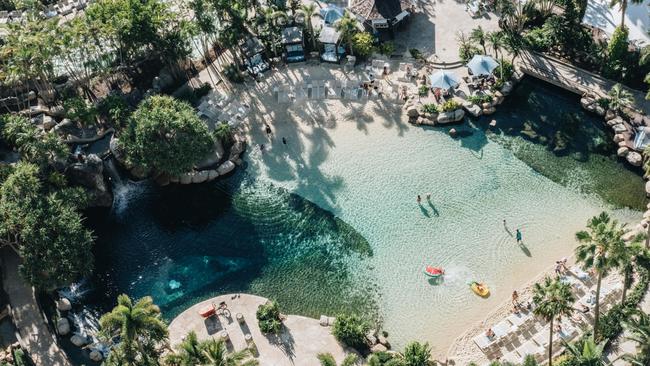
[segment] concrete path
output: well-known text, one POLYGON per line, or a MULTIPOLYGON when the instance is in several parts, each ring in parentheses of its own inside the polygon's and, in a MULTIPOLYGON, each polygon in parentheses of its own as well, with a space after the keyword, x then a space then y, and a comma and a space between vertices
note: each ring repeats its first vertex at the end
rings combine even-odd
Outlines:
POLYGON ((316 357, 317 353, 331 353, 339 364, 344 359, 347 353, 330 332, 330 327, 321 326, 316 319, 293 315, 288 315, 281 333, 277 336, 266 336, 260 332, 255 314, 259 306, 267 302, 266 298, 253 295, 242 294, 237 299, 230 295, 224 295, 213 298, 194 305, 183 312, 169 324, 170 343, 173 347, 179 344, 190 331, 194 331, 200 340, 220 337, 223 331, 227 332, 230 341, 227 345, 229 349, 239 351, 247 348, 246 335, 250 335, 256 347, 258 354, 256 358, 262 366, 266 365, 273 366, 316 366, 320 364, 316 357), (206 319, 199 316, 199 311, 213 304, 218 305, 221 301, 225 301, 231 314, 229 318, 223 315, 206 319), (237 313, 243 314, 243 322, 239 323, 236 318, 237 313))
MULTIPOLYGON (((601 77, 597 75, 582 69, 536 52, 531 51, 529 52, 524 52, 517 61, 520 68, 524 73, 531 75, 563 88, 579 94, 587 92, 603 96, 607 95, 616 82, 601 77)), ((635 106, 646 114, 650 114, 650 101, 645 99, 645 94, 639 91, 624 87, 631 92, 635 100, 635 106)))
POLYGON ((72 366, 64 352, 59 348, 53 335, 50 331, 36 301, 34 289, 23 281, 18 272, 20 261, 19 257, 9 248, 5 248, 2 252, 2 272, 4 289, 8 296, 13 321, 17 330, 17 337, 22 348, 26 350, 36 366, 72 366))

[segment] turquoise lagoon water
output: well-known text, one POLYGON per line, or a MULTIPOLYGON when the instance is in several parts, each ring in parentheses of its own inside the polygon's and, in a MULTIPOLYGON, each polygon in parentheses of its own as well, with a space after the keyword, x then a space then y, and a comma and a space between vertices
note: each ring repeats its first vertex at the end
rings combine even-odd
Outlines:
POLYGON ((117 293, 126 292, 135 297, 152 294, 168 319, 198 300, 223 292, 251 292, 277 299, 286 312, 312 315, 358 311, 380 319, 397 347, 414 338, 431 342, 437 354, 443 354, 456 336, 510 296, 512 290, 572 251, 574 233, 585 225, 587 219, 607 208, 626 221, 638 220, 643 203, 643 180, 613 157, 607 143, 611 137, 599 127, 600 121, 581 112, 575 96, 527 79, 496 115, 457 126, 460 137, 450 139, 446 129, 424 129, 401 122, 397 113, 373 120, 368 113, 383 106, 370 103, 364 107, 352 104, 347 115, 330 117, 327 110, 304 104, 273 114, 276 142, 269 142, 261 131, 253 131, 253 143, 266 143, 265 153, 254 147, 249 150, 246 167, 227 180, 199 186, 158 188, 148 184, 130 184, 117 190, 115 206, 110 215, 95 215, 92 221, 98 235, 95 301, 107 307, 117 293), (421 272, 426 264, 443 265, 448 273, 440 284, 429 282, 421 272), (466 283, 472 279, 487 282, 493 294, 482 300, 471 293, 466 283), (518 246, 512 236, 516 228, 522 229, 525 246, 518 246), (568 117, 580 121, 573 129, 566 130, 568 117), (497 120, 497 130, 486 129, 491 117, 497 120), (324 115, 323 120, 305 119, 304 115, 324 115), (280 134, 288 139, 286 147, 279 142, 280 134), (419 193, 423 199, 420 205, 415 200, 419 193))

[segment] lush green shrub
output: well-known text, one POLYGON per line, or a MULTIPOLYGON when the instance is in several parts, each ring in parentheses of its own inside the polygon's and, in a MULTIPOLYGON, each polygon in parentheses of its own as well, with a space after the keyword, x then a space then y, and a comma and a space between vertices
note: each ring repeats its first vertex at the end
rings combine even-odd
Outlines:
POLYGON ((122 97, 116 94, 110 94, 98 103, 97 108, 97 112, 110 123, 111 123, 116 127, 121 127, 126 124, 126 121, 131 112, 129 106, 122 97))
POLYGON ((434 104, 430 103, 428 104, 424 104, 422 108, 425 113, 432 113, 430 114, 438 113, 438 107, 434 104))
POLYGON ((387 41, 379 45, 378 50, 382 55, 390 56, 395 52, 396 48, 393 42, 387 41))
POLYGON ((480 95, 473 95, 468 98, 468 99, 471 103, 479 105, 483 103, 491 103, 493 100, 493 96, 488 94, 482 94, 480 95))
POLYGON ((522 364, 522 366, 537 366, 538 364, 533 355, 526 355, 522 364))
POLYGON ((428 366, 431 356, 431 349, 428 343, 423 344, 416 341, 410 343, 405 347, 404 354, 404 360, 406 366, 428 366))
POLYGON ((461 107, 460 103, 459 103, 454 100, 448 100, 439 107, 439 109, 443 112, 449 112, 454 111, 460 108, 462 108, 461 107))
POLYGON ((426 85, 422 85, 418 88, 418 92, 419 96, 424 97, 428 95, 429 91, 429 87, 426 85))
POLYGON ((174 175, 188 172, 212 150, 214 141, 206 125, 196 114, 193 108, 186 103, 167 96, 155 96, 145 99, 131 116, 128 124, 120 138, 125 150, 127 160, 132 164, 156 171, 174 175))
POLYGON ((507 81, 511 79, 513 74, 514 74, 514 68, 512 64, 508 61, 502 59, 499 66, 494 70, 493 75, 504 81, 507 81))
POLYGON ((260 305, 256 313, 256 317, 258 321, 261 332, 266 333, 272 333, 276 334, 280 332, 282 325, 279 306, 276 301, 271 301, 264 304, 260 305))
POLYGON ((224 69, 224 73, 229 81, 237 83, 242 83, 244 80, 244 75, 243 75, 235 64, 232 63, 227 65, 224 69))
POLYGON ((337 317, 333 326, 332 332, 336 339, 346 345, 359 350, 365 349, 367 346, 365 336, 370 329, 370 325, 360 317, 356 315, 348 315, 342 314, 337 317))
POLYGON ((355 34, 352 38, 352 46, 355 54, 361 57, 368 57, 373 53, 374 49, 374 38, 371 33, 365 32, 360 32, 355 34))
POLYGON ((605 76, 619 80, 620 80, 628 70, 626 69, 637 65, 630 65, 630 54, 628 50, 629 44, 629 32, 627 28, 618 26, 615 30, 607 46, 607 54, 608 56, 605 71, 605 76))
POLYGON ((609 106, 610 102, 608 98, 606 98, 600 97, 596 99, 597 104, 606 110, 610 107, 609 106))
POLYGON ((95 107, 89 103, 84 99, 80 97, 72 97, 64 100, 63 105, 66 117, 70 119, 74 122, 78 123, 83 126, 90 126, 96 123, 97 111, 95 107))
POLYGON ((421 51, 415 48, 411 48, 410 50, 409 48, 409 52, 412 57, 417 60, 421 60, 425 58, 423 56, 421 52, 421 51))
POLYGON ((368 359, 367 366, 401 366, 405 365, 402 359, 398 356, 393 353, 385 352, 376 352, 371 355, 368 359))
POLYGON ((548 35, 543 28, 535 28, 526 33, 524 37, 527 46, 532 49, 538 51, 547 51, 551 45, 551 41, 549 40, 548 35))
POLYGON ((482 51, 477 47, 473 45, 469 44, 461 44, 459 47, 459 56, 462 61, 465 62, 469 61, 474 55, 481 54, 482 51))
POLYGON ((13 352, 14 361, 14 365, 17 366, 29 366, 31 363, 29 361, 27 356, 22 349, 15 349, 13 352))

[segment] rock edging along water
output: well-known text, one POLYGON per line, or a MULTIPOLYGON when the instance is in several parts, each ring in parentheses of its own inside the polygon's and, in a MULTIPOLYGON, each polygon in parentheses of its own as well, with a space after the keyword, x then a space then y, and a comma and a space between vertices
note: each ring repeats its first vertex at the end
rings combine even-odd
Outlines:
POLYGON ((124 167, 128 170, 131 175, 137 179, 145 179, 153 176, 156 183, 162 186, 170 185, 170 183, 183 184, 198 184, 212 181, 221 176, 227 175, 233 171, 235 167, 242 164, 241 154, 246 150, 246 142, 244 138, 238 135, 234 135, 234 142, 230 150, 230 154, 226 160, 222 161, 224 150, 220 142, 216 140, 214 149, 206 159, 198 164, 192 171, 176 175, 158 174, 140 167, 129 164, 125 157, 123 149, 120 144, 119 139, 113 136, 110 142, 110 150, 114 158, 124 167))
POLYGON ((410 95, 404 105, 409 124, 420 125, 433 126, 459 122, 463 122, 466 112, 475 117, 483 115, 490 115, 496 112, 496 106, 502 103, 505 99, 512 91, 514 87, 522 78, 523 74, 519 72, 515 72, 510 80, 506 82, 499 90, 493 91, 489 90, 485 91, 486 101, 480 104, 476 104, 468 100, 463 99, 460 108, 452 111, 442 112, 427 112, 422 103, 416 105, 416 95, 410 95))
MULTIPOLYGON (((607 108, 607 105, 594 95, 584 94, 579 102, 583 108, 588 111, 603 117, 605 124, 610 127, 614 134, 613 140, 617 145, 617 156, 624 158, 631 165, 635 167, 640 167, 643 163, 643 154, 635 149, 634 142, 636 134, 636 129, 643 128, 650 132, 650 117, 647 116, 631 108, 624 107, 620 112, 607 108)), ((646 233, 649 229, 650 221, 650 204, 648 204, 642 220, 625 234, 624 239, 629 240, 637 235, 646 233)), ((645 185, 646 196, 650 198, 650 180, 645 185)), ((644 173, 644 178, 648 180, 649 176, 644 173)))

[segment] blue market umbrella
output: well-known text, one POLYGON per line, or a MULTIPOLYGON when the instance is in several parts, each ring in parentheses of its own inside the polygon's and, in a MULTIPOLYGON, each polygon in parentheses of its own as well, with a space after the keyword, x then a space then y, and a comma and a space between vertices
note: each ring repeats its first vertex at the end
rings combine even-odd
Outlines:
POLYGON ((457 87, 459 84, 459 80, 455 74, 444 70, 441 70, 429 76, 430 83, 432 88, 438 88, 447 90, 451 88, 457 87))
POLYGON ((499 64, 496 60, 489 56, 481 55, 476 55, 468 62, 467 66, 472 72, 472 74, 477 76, 484 75, 489 75, 497 68, 499 64))
POLYGON ((330 25, 334 24, 337 20, 343 17, 344 13, 344 9, 334 5, 328 5, 327 7, 320 9, 320 14, 324 20, 325 24, 330 25))

